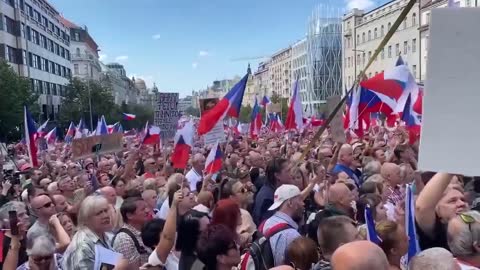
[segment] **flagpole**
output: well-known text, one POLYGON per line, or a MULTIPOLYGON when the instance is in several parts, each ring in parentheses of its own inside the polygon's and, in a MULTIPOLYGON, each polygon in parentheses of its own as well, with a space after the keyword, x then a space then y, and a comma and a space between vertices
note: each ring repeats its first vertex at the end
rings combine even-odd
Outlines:
POLYGON ((88 94, 89 100, 89 108, 90 120, 90 124, 92 131, 93 129, 93 121, 92 110, 91 93, 90 84, 90 80, 88 80, 87 83, 88 94))

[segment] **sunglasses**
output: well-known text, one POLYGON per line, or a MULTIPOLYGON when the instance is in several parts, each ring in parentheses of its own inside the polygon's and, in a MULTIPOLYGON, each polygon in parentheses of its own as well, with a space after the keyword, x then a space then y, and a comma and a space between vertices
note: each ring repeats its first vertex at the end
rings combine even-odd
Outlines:
POLYGON ((42 206, 36 209, 38 210, 44 208, 49 208, 53 206, 53 202, 49 202, 47 203, 42 206))

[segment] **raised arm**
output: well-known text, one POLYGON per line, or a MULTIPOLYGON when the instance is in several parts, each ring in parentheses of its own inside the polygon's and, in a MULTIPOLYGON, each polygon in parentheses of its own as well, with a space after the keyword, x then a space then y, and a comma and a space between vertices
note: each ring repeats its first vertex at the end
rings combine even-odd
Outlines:
POLYGON ((70 238, 68 234, 64 229, 56 215, 54 215, 50 218, 49 223, 53 226, 55 230, 57 243, 56 244, 56 252, 59 253, 63 253, 66 249, 70 243, 70 238))
POLYGON ((166 220, 162 233, 161 233, 159 242, 155 250, 156 253, 161 262, 165 263, 169 254, 173 247, 175 243, 176 238, 177 214, 177 206, 179 202, 183 199, 183 194, 181 189, 175 193, 174 198, 170 207, 166 220))
POLYGON ((436 173, 432 178, 425 186, 419 195, 416 201, 415 206, 416 207, 415 216, 417 222, 421 229, 427 234, 432 236, 436 217, 435 207, 441 199, 452 178, 452 175, 445 173, 436 173))

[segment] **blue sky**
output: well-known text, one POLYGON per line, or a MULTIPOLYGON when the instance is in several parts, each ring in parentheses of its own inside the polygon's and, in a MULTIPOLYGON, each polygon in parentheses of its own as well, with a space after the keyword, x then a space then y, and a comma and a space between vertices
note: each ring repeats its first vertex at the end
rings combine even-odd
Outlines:
POLYGON ((118 62, 124 64, 128 75, 144 78, 149 86, 155 81, 160 91, 179 92, 182 97, 194 90, 203 89, 215 79, 231 78, 235 75, 244 75, 249 61, 255 70, 259 60, 241 61, 231 61, 236 58, 267 56, 303 37, 307 28, 307 20, 316 5, 329 2, 341 8, 357 7, 368 9, 388 1, 384 0, 134 0, 48 0, 52 5, 67 18, 78 25, 87 25, 89 32, 100 47, 100 54, 104 62, 118 62))

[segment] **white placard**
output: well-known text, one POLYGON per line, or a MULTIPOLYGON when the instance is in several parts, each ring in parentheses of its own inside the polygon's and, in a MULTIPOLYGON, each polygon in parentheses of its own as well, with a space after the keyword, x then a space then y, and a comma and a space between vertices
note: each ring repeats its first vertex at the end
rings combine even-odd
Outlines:
POLYGON ((480 111, 478 107, 480 100, 479 84, 480 72, 480 54, 478 49, 480 45, 480 9, 468 8, 444 8, 432 10, 428 48, 427 77, 423 105, 422 129, 419 162, 420 170, 456 173, 472 176, 480 176, 480 167, 478 163, 478 155, 480 148, 478 141, 480 130, 480 111))
POLYGON ((179 93, 158 93, 156 97, 156 105, 154 117, 154 125, 160 127, 160 137, 163 139, 170 139, 174 137, 177 130, 178 121, 180 117, 180 113, 178 109, 179 93))
POLYGON ((224 128, 223 121, 219 121, 214 127, 211 131, 203 135, 204 139, 205 145, 212 145, 216 143, 217 141, 220 143, 226 142, 226 138, 224 128))

